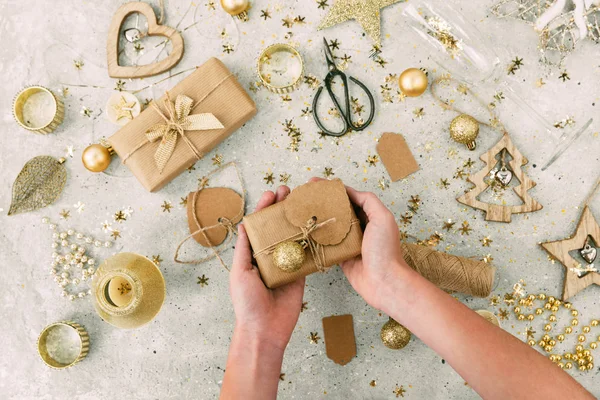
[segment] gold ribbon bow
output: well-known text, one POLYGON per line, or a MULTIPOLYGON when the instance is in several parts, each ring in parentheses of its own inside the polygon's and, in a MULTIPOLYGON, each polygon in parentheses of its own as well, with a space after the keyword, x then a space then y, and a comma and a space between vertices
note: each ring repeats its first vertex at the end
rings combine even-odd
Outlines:
POLYGON ((185 95, 178 95, 173 103, 167 91, 164 106, 168 115, 164 114, 158 106, 153 101, 152 105, 159 115, 164 119, 165 123, 154 125, 146 131, 146 137, 151 143, 161 138, 161 141, 154 156, 157 168, 161 173, 172 155, 176 146, 178 135, 181 135, 181 137, 199 160, 202 156, 186 135, 186 131, 221 129, 225 126, 211 113, 190 114, 193 104, 193 100, 185 95))

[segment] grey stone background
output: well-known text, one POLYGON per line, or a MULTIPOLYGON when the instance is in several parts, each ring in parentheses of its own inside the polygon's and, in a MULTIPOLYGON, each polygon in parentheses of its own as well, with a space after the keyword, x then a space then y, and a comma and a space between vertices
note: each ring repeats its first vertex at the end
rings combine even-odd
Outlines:
MULTIPOLYGON (((263 89, 251 94, 260 113, 209 155, 157 193, 147 193, 126 168, 114 162, 109 174, 90 174, 79 160, 84 147, 119 128, 105 120, 105 104, 116 83, 106 73, 105 46, 110 17, 123 2, 6 0, 0 4, 0 84, 2 88, 0 150, 0 273, 2 352, 0 359, 0 397, 14 399, 86 398, 216 398, 220 390, 234 319, 228 293, 228 273, 215 260, 198 266, 183 266, 172 262, 175 246, 187 233, 185 209, 179 205, 180 198, 196 188, 198 178, 213 169, 211 158, 220 153, 225 161, 238 161, 248 193, 247 212, 251 211, 264 190, 275 189, 262 180, 267 172, 291 174, 289 186, 296 186, 329 167, 350 186, 376 192, 398 217, 405 212, 411 195, 419 194, 423 202, 406 231, 423 239, 442 227, 443 220, 468 221, 473 229, 468 237, 451 230, 438 248, 460 255, 481 257, 491 254, 497 267, 497 295, 512 291, 513 284, 523 278, 532 293, 562 294, 563 267, 550 261, 537 243, 567 237, 573 232, 584 200, 598 174, 598 122, 554 165, 544 173, 539 168, 555 145, 516 104, 504 100, 497 110, 516 144, 531 162, 524 169, 539 185, 529 193, 545 206, 537 213, 514 216, 511 224, 485 223, 482 212, 465 207, 453 200, 470 185, 451 177, 467 158, 475 159, 499 139, 499 133, 483 128, 474 153, 449 140, 447 128, 455 113, 442 111, 429 93, 403 103, 383 104, 379 89, 388 73, 398 74, 408 67, 426 67, 434 77, 440 73, 428 50, 409 32, 401 13, 406 4, 396 4, 382 11, 383 57, 388 63, 383 69, 368 58, 372 43, 352 21, 318 33, 315 28, 330 8, 319 10, 316 2, 254 0, 249 23, 233 22, 222 10, 210 11, 206 1, 166 0, 166 23, 184 30, 185 56, 172 73, 197 65, 214 56, 223 60, 247 89, 256 79, 255 60, 263 47, 282 40, 289 31, 306 61, 306 71, 322 79, 326 73, 321 36, 340 40, 339 54, 352 56, 347 72, 365 82, 377 98, 377 116, 368 130, 335 140, 319 137, 313 118, 301 118, 301 110, 311 104, 314 91, 305 84, 287 102, 263 89), (135 210, 127 222, 112 224, 122 235, 114 248, 97 253, 100 260, 118 251, 131 251, 147 256, 160 255, 168 293, 163 309, 153 322, 132 332, 113 328, 95 314, 90 298, 72 303, 59 296, 60 290, 48 275, 51 237, 40 221, 43 216, 104 239, 100 224, 124 206, 135 210), (69 145, 75 146, 74 158, 67 160, 68 182, 60 200, 44 210, 8 217, 12 182, 26 161, 42 153, 61 157, 69 145), (66 84, 102 86, 98 88, 69 87, 64 124, 54 133, 41 137, 19 128, 10 116, 13 96, 27 84, 43 84, 58 92, 66 84), (86 360, 67 371, 48 369, 37 356, 36 339, 45 324, 68 318, 82 323, 90 332, 91 350, 86 360), (420 171, 382 191, 377 182, 387 175, 381 162, 370 168, 365 159, 375 153, 376 139, 385 131, 403 133, 420 165, 420 171), (303 134, 298 153, 290 153, 281 123, 292 118, 303 134), (284 29, 281 19, 298 15, 306 17, 306 24, 284 29), (488 235, 494 240, 490 248, 481 247, 480 239, 488 235), (160 209, 165 199, 175 205, 169 214, 160 209), (61 209, 71 210, 69 221, 58 220, 61 209), (204 273, 210 284, 202 288, 195 281, 204 273), (73 67, 73 59, 83 59, 85 64, 80 72, 73 67), (91 119, 80 115, 82 105, 93 110, 91 119), (424 107, 424 119, 415 119, 412 110, 424 107), (449 178, 449 190, 439 188, 440 178, 449 178), (260 10, 268 8, 273 18, 263 21, 260 10), (235 46, 232 54, 221 52, 227 42, 235 46), (85 211, 77 214, 74 203, 85 202, 85 211), (228 37, 219 37, 224 26, 228 37)), ((415 337, 403 351, 390 351, 380 343, 379 330, 387 317, 367 305, 353 290, 337 267, 326 273, 308 277, 305 295, 308 309, 302 313, 285 356, 279 394, 282 399, 393 398, 395 385, 404 385, 406 398, 441 399, 478 398, 460 376, 415 337), (321 318, 348 312, 354 316, 358 357, 342 368, 326 357, 324 343, 310 344, 308 337, 311 331, 323 336, 321 318)), ((562 69, 545 67, 538 62, 537 37, 531 26, 519 21, 498 19, 487 12, 493 2, 456 0, 450 3, 463 11, 493 44, 505 66, 517 55, 525 62, 512 80, 512 86, 552 122, 574 115, 577 127, 597 113, 600 49, 587 41, 565 61, 571 79, 564 83, 557 78, 562 69), (539 77, 548 83, 541 88, 534 86, 539 77)), ((590 287, 572 299, 584 323, 597 316, 598 288, 590 287)), ((596 371, 570 373, 593 393, 600 396, 596 371)), ((184 76, 137 94, 141 100, 158 96, 184 76)), ((502 322, 505 329, 524 340, 525 325, 512 319, 502 322)), ((471 308, 497 310, 487 300, 458 296, 471 308)), ((165 75, 126 82, 126 90, 141 88, 165 75)), ((229 171, 211 182, 239 188, 229 171)), ((477 88, 487 103, 493 99, 493 88, 477 88)), ((600 198, 596 198, 590 207, 598 215, 600 198)), ((535 320, 532 327, 540 332, 544 322, 535 320)), ((203 251, 192 245, 189 256, 203 251)), ((484 166, 478 159, 473 172, 484 166)), ((230 262, 232 250, 224 256, 230 262)))

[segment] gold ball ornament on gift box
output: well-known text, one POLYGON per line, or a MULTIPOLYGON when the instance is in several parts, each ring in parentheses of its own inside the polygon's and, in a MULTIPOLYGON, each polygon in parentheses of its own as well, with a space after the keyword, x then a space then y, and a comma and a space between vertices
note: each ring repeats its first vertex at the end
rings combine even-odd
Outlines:
POLYGON ((301 268, 306 258, 305 250, 301 243, 294 241, 287 241, 277 245, 274 249, 272 256, 275 266, 285 272, 295 272, 301 268))
POLYGON ((389 348, 395 350, 404 348, 409 342, 411 338, 411 332, 403 326, 396 321, 390 317, 388 322, 383 325, 380 333, 381 339, 384 345, 389 348))
POLYGON ((247 21, 248 19, 247 11, 249 7, 249 0, 221 0, 221 5, 224 10, 229 14, 238 18, 243 21, 247 21))
POLYGON ((415 68, 409 68, 402 72, 399 78, 398 82, 400 89, 406 96, 411 97, 417 97, 423 94, 427 90, 428 84, 428 79, 426 73, 419 69, 415 68))
POLYGON ((111 160, 112 148, 108 148, 100 144, 92 144, 85 149, 82 154, 82 161, 86 169, 92 172, 102 172, 107 169, 110 164, 111 160))
POLYGON ((479 133, 479 122, 471 116, 466 114, 462 114, 452 119, 449 130, 451 138, 458 143, 465 144, 469 150, 473 150, 476 148, 476 144, 475 140, 479 133))

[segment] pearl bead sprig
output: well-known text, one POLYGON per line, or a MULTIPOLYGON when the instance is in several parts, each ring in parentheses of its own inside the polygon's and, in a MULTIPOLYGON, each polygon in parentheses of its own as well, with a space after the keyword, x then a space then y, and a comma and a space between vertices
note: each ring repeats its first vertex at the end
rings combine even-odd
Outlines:
POLYGON ((51 222, 48 217, 43 217, 42 223, 47 224, 52 233, 53 242, 51 246, 52 248, 50 274, 54 277, 54 281, 62 288, 61 296, 67 298, 72 301, 78 298, 83 298, 91 294, 91 289, 83 290, 79 290, 77 287, 87 280, 92 278, 95 272, 96 265, 96 261, 88 252, 85 246, 93 246, 97 248, 103 247, 109 248, 114 244, 110 241, 102 242, 84 234, 71 229, 59 233, 57 225, 51 222), (80 271, 80 278, 75 277, 76 271, 80 271), (68 288, 75 289, 69 292, 68 288))

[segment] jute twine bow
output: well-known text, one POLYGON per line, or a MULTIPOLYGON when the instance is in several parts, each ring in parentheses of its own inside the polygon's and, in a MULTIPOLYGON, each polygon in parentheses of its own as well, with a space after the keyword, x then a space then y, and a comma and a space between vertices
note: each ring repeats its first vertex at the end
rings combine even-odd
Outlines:
POLYGON ((124 156, 122 161, 124 165, 129 158, 146 144, 154 142, 159 139, 161 140, 154 157, 157 168, 161 173, 172 155, 176 146, 178 136, 181 136, 184 141, 199 161, 202 157, 202 154, 189 139, 186 135, 185 131, 220 129, 224 128, 223 124, 211 113, 189 114, 227 80, 234 75, 229 74, 224 77, 201 98, 196 103, 190 98, 181 94, 177 96, 175 102, 173 103, 168 92, 165 95, 164 106, 168 115, 165 115, 155 102, 151 102, 154 109, 166 123, 153 125, 146 132, 146 141, 142 142, 124 156))
POLYGON ((235 170, 242 189, 242 205, 239 212, 231 219, 236 220, 240 218, 244 215, 245 207, 245 190, 240 172, 235 162, 230 162, 212 171, 200 180, 198 191, 194 192, 191 205, 194 220, 197 230, 185 237, 178 245, 174 257, 174 261, 181 264, 200 264, 213 258, 217 258, 223 267, 229 271, 228 267, 220 256, 220 252, 228 245, 237 233, 234 223, 229 218, 220 216, 217 223, 206 227, 202 227, 196 213, 196 206, 197 198, 201 190, 208 186, 208 178, 218 172, 228 167, 233 166, 235 170), (179 252, 184 243, 199 233, 201 233, 212 251, 211 255, 198 259, 186 261, 179 259, 179 252), (217 247, 212 244, 206 233, 208 231, 220 227, 227 229, 227 240, 217 247))
POLYGON ((291 241, 297 241, 302 242, 304 247, 309 249, 313 258, 315 265, 319 271, 324 271, 326 267, 326 259, 325 257, 324 246, 314 240, 312 237, 313 232, 328 224, 337 221, 334 217, 317 224, 317 217, 313 217, 308 220, 305 226, 299 228, 300 232, 274 243, 269 246, 254 253, 255 258, 262 254, 272 254, 274 251, 276 246, 284 242, 291 241))

